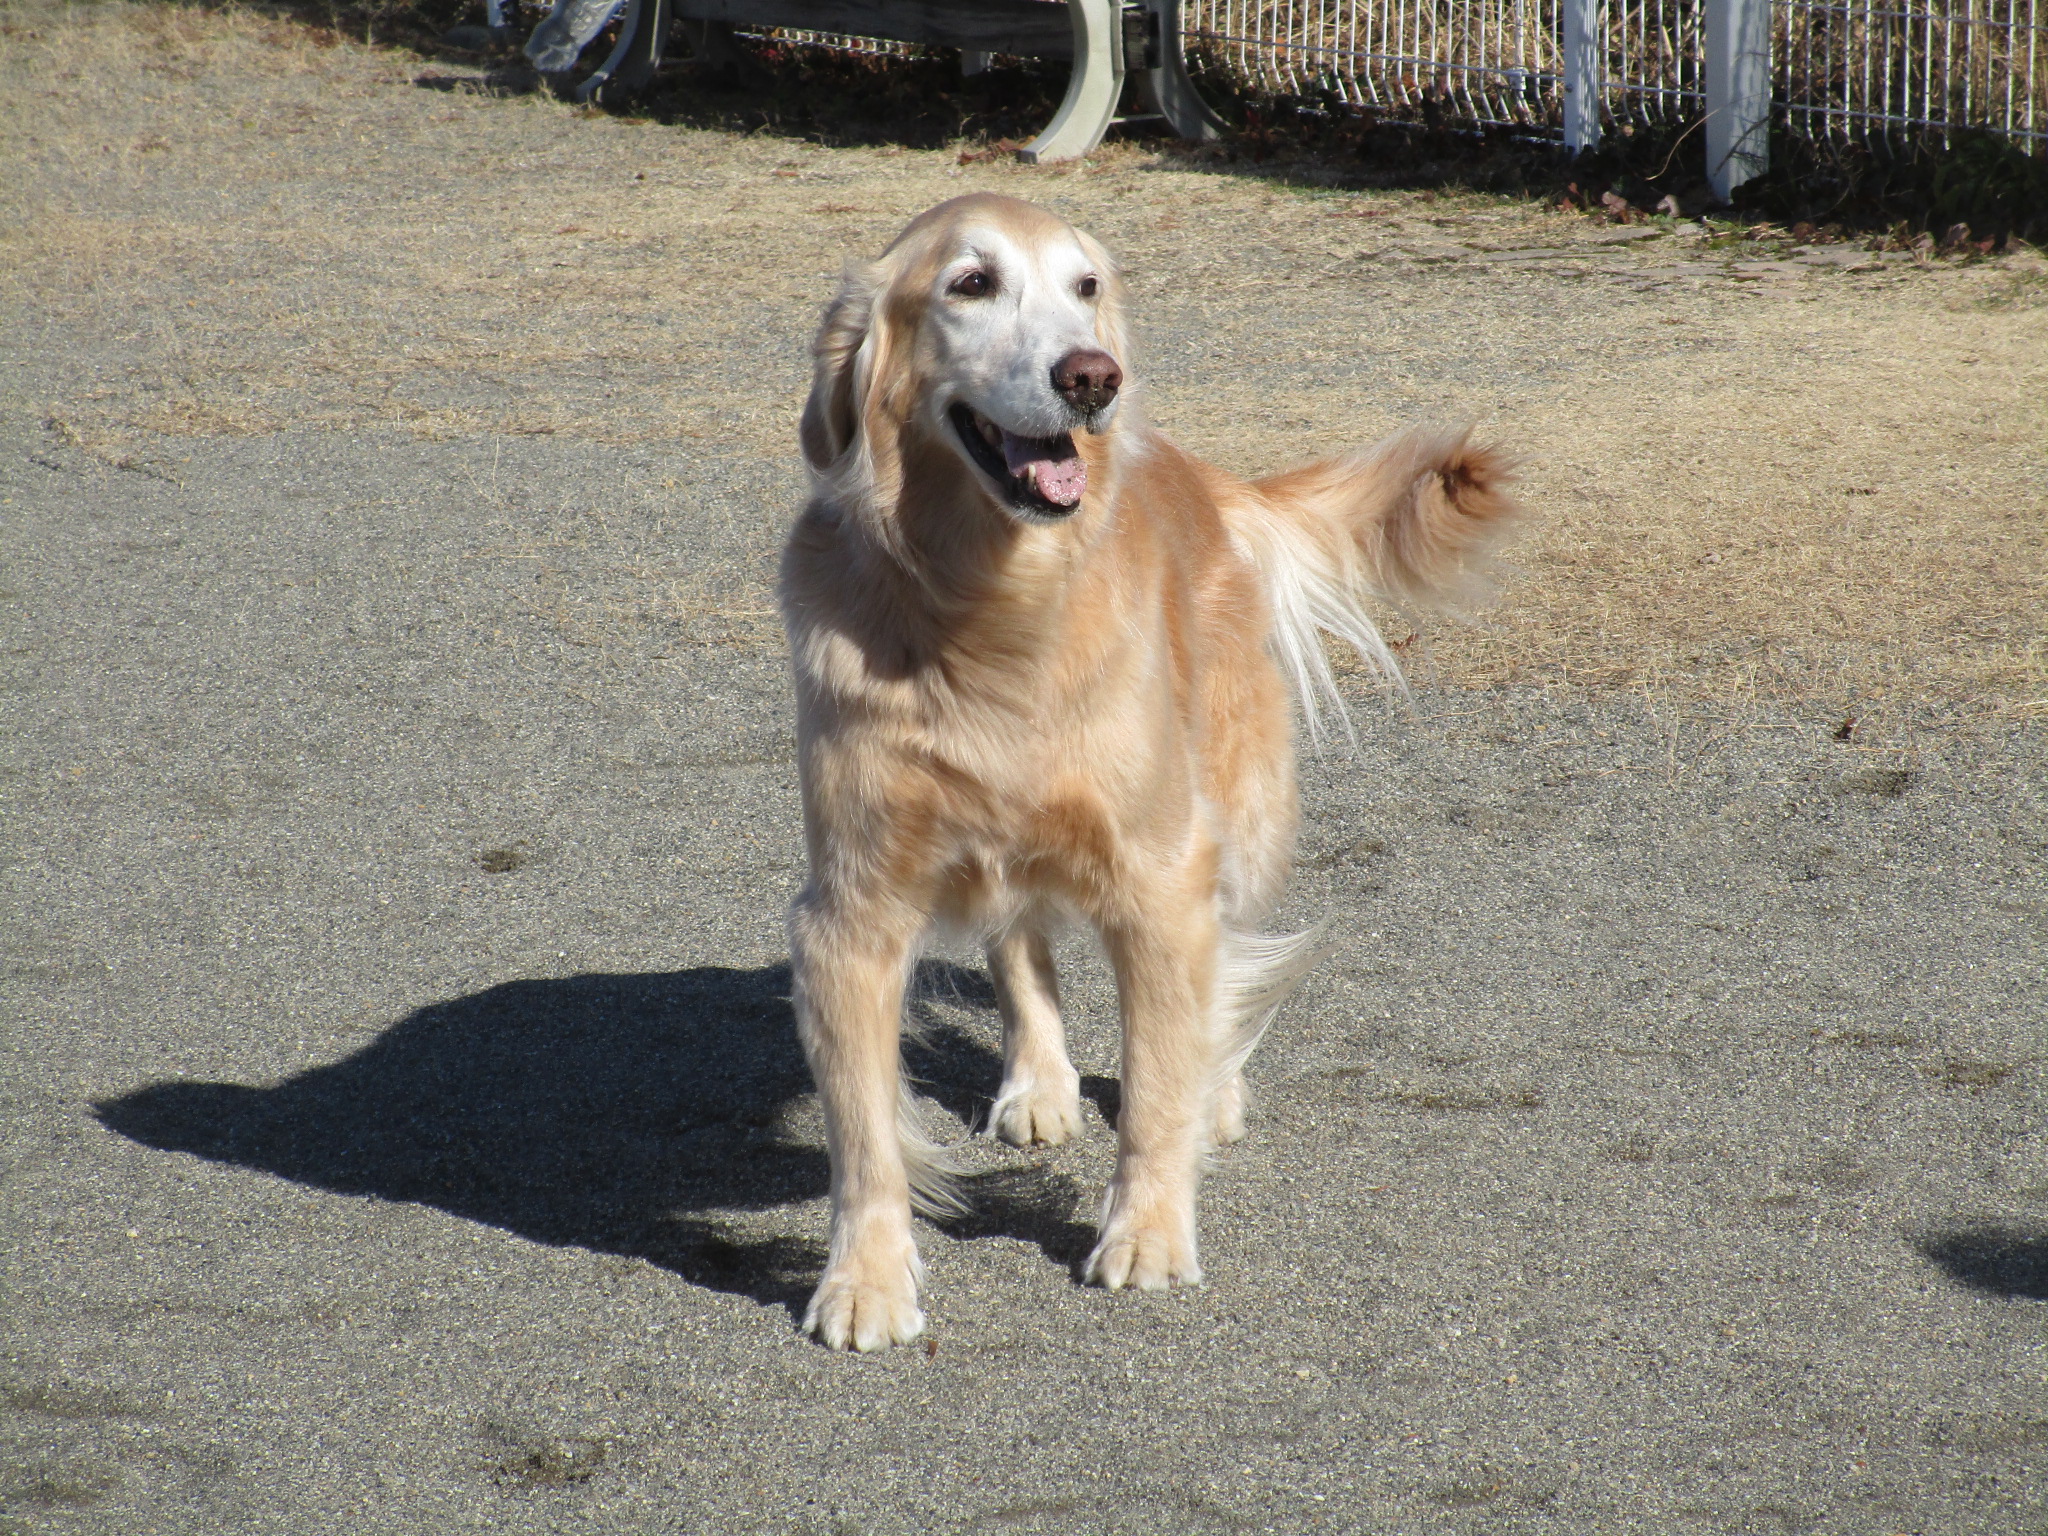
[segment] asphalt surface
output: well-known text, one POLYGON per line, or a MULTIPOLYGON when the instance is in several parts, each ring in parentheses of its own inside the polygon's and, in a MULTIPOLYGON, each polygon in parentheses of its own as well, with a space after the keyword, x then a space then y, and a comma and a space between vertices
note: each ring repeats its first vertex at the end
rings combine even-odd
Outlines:
MULTIPOLYGON (((2042 731, 1921 707, 1878 742, 1771 699, 1420 688, 1409 712, 1360 695, 1360 748, 1311 757, 1293 922, 1328 917, 1337 947, 1255 1057, 1252 1139, 1220 1155, 1204 1195, 1205 1287, 1165 1298, 1103 1294, 1075 1283, 1113 1145, 1113 1013, 1097 960, 1069 945, 1074 1050, 1095 1108, 1079 1145, 1035 1157, 974 1140, 976 1216, 922 1233, 931 1339, 878 1359, 835 1357, 795 1331, 826 1228, 820 1124, 791 1028, 780 914, 801 876, 788 683, 771 622, 746 603, 799 488, 793 459, 517 439, 433 442, 332 433, 177 442, 123 467, 15 418, 0 441, 8 916, 2 1530, 66 1532, 1987 1532, 2048 1531, 2048 1147, 2041 1121, 2048 830, 2042 731), (639 607, 618 598, 657 557, 704 574, 639 607)), ((997 1083, 996 1023, 977 958, 928 964, 916 1061, 934 1127, 964 1138, 997 1083)))

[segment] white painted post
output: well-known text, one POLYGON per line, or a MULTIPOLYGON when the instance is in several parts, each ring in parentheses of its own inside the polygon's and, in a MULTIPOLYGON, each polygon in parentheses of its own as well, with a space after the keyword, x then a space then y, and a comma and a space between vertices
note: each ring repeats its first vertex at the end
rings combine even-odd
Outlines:
POLYGON ((1727 202, 1734 188, 1767 170, 1771 70, 1770 51, 1771 0, 1706 0, 1705 37, 1706 158, 1710 188, 1717 201, 1727 202))
POLYGON ((1604 41, 1600 24, 1601 0, 1562 0, 1563 92, 1563 125, 1565 146, 1572 157, 1597 145, 1600 139, 1604 81, 1604 41))

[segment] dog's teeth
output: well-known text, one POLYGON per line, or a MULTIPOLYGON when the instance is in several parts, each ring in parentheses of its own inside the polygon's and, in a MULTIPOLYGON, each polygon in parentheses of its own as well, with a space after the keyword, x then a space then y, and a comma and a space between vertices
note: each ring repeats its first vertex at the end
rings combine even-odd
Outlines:
POLYGON ((1000 428, 988 418, 977 415, 976 423, 979 433, 990 447, 1000 449, 1002 442, 1002 433, 1000 428))

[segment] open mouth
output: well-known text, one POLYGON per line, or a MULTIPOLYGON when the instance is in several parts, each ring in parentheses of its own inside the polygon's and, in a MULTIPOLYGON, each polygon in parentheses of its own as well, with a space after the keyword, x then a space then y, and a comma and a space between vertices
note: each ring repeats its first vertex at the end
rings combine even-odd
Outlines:
POLYGON ((1031 438, 1008 432, 965 403, 956 403, 948 413, 971 458, 1003 491, 1012 506, 1041 517, 1058 518, 1069 516, 1077 509, 1086 489, 1086 470, 1069 433, 1047 438, 1031 438))

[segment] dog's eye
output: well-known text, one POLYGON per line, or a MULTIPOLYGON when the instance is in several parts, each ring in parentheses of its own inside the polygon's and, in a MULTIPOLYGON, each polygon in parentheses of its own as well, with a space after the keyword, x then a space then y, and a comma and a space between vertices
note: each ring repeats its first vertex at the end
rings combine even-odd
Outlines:
POLYGON ((1099 289, 1099 282, 1096 276, 1090 275, 1081 278, 1077 286, 1077 291, 1081 297, 1091 299, 1097 296, 1099 289))
POLYGON ((958 295, 971 298, 985 296, 993 287, 992 281, 986 271, 975 269, 963 274, 950 285, 949 292, 958 295))

